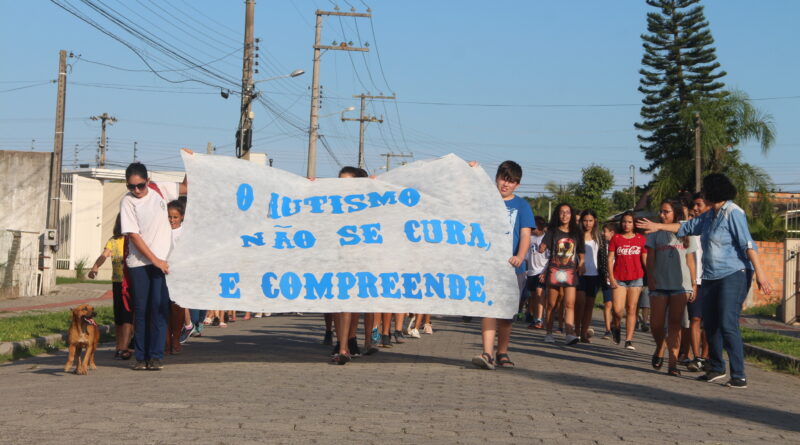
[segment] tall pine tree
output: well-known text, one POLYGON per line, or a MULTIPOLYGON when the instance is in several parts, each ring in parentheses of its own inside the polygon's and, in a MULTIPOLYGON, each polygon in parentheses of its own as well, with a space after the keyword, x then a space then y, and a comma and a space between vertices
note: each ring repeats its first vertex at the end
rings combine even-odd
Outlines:
POLYGON ((642 35, 644 51, 639 90, 645 95, 640 113, 643 121, 635 124, 636 128, 647 134, 638 136, 646 160, 650 162, 644 172, 652 172, 660 168, 665 161, 680 159, 692 160, 693 156, 693 134, 681 118, 681 112, 689 108, 695 103, 704 99, 724 97, 727 93, 723 90, 724 84, 718 80, 727 74, 719 69, 720 65, 716 60, 714 41, 698 0, 646 0, 647 4, 659 10, 647 14, 647 34, 642 35))

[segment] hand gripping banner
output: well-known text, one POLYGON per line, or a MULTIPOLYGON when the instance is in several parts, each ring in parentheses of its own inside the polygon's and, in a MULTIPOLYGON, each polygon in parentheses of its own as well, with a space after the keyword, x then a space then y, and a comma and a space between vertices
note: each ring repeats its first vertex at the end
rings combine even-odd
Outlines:
POLYGON ((452 153, 439 159, 413 162, 373 178, 324 179, 310 180, 285 171, 229 157, 182 153, 188 178, 189 191, 183 232, 168 259, 170 270, 167 280, 171 298, 182 307, 202 309, 231 309, 256 312, 379 312, 482 316, 509 318, 517 311, 519 292, 514 269, 508 262, 513 253, 508 212, 492 180, 481 167, 472 167, 452 153))

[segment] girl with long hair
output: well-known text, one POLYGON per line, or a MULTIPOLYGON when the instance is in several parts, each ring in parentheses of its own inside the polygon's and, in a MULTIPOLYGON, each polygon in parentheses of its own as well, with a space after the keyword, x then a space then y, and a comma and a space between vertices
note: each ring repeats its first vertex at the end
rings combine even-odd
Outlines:
POLYGON ((607 243, 600 230, 596 212, 591 209, 586 209, 580 213, 580 222, 583 233, 584 255, 583 265, 579 270, 579 283, 576 294, 575 313, 575 326, 581 342, 590 343, 590 336, 594 332, 590 330, 595 299, 598 291, 606 282, 608 274, 608 267, 607 254, 608 248, 607 243))
POLYGON ((550 250, 550 259, 546 269, 547 277, 546 331, 545 342, 554 343, 553 330, 553 323, 554 313, 562 299, 564 304, 565 342, 569 345, 573 345, 579 341, 575 331, 575 307, 576 287, 578 280, 577 272, 584 260, 583 236, 576 222, 574 210, 569 204, 561 203, 553 211, 548 227, 539 249, 540 254, 550 250))
MULTIPOLYGON (((694 240, 689 237, 678 238, 672 232, 660 231, 648 236, 646 244, 647 250, 647 285, 650 292, 652 316, 651 328, 656 347, 652 359, 653 369, 661 369, 665 346, 668 350, 668 373, 672 376, 681 376, 677 367, 683 317, 688 299, 693 299, 696 293, 694 253, 696 249, 694 240), (668 332, 665 340, 664 329, 665 316, 668 320, 668 332)), ((680 201, 667 199, 661 203, 659 212, 661 223, 672 224, 683 218, 684 208, 680 201)))
POLYGON ((634 214, 631 210, 622 214, 620 222, 620 233, 615 234, 609 243, 608 250, 609 284, 612 289, 612 300, 614 316, 612 327, 612 334, 614 343, 619 344, 621 340, 621 329, 620 323, 624 309, 626 313, 626 330, 625 349, 636 350, 632 342, 635 329, 637 306, 643 284, 644 270, 647 254, 644 250, 645 242, 645 236, 634 232, 634 214))

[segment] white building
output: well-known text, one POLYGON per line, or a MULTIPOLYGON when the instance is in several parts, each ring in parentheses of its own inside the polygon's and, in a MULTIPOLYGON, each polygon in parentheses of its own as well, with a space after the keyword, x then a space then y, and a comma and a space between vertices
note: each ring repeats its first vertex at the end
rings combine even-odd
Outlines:
MULTIPOLYGON (((75 170, 65 171, 62 175, 60 213, 59 248, 56 258, 57 276, 74 277, 77 264, 83 262, 87 272, 101 253, 106 242, 112 235, 114 224, 119 211, 120 199, 126 192, 125 169, 85 168, 75 170)), ((181 171, 150 171, 150 179, 155 182, 182 182, 185 173, 181 171)), ((100 270, 97 279, 107 280, 111 279, 111 261, 107 260, 100 270)))

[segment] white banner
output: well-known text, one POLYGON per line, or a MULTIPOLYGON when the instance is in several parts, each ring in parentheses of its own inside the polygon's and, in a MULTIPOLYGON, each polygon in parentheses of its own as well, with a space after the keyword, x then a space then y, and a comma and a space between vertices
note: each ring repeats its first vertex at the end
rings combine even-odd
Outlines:
POLYGON ((168 260, 170 271, 167 280, 171 298, 182 307, 205 309, 231 309, 256 312, 405 312, 509 318, 517 311, 519 292, 514 269, 507 261, 513 254, 508 212, 492 180, 481 167, 474 168, 453 154, 438 159, 411 163, 374 178, 309 180, 285 171, 229 157, 182 153, 188 177, 189 191, 183 232, 168 260))

